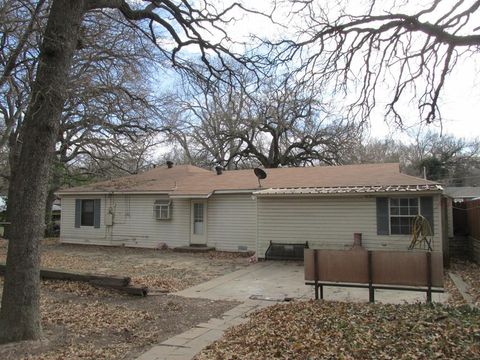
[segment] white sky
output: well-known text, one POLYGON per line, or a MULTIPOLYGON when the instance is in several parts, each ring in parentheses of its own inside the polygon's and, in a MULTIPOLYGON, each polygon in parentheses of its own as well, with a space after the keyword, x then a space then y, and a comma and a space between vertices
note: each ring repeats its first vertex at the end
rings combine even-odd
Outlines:
MULTIPOLYGON (((440 101, 441 106, 442 122, 429 125, 430 128, 440 130, 445 134, 452 134, 458 137, 480 137, 480 86, 478 86, 480 65, 475 57, 467 58, 463 57, 459 62, 452 73, 447 79, 440 101)), ((293 21, 286 18, 287 10, 277 8, 273 19, 288 26, 281 26, 274 24, 267 18, 260 15, 244 13, 241 9, 233 13, 238 20, 226 26, 225 31, 235 41, 252 44, 251 34, 264 38, 275 39, 281 39, 294 34, 296 27, 305 27, 305 21, 298 15, 293 21)), ((385 105, 390 99, 387 95, 389 90, 381 88, 377 90, 376 107, 370 118, 370 135, 374 137, 383 138, 388 136, 408 140, 408 136, 394 125, 386 123, 384 119, 385 105)), ((417 125, 420 121, 416 102, 410 104, 406 102, 400 108, 405 120, 405 125, 410 133, 414 133, 417 125)), ((410 11, 420 8, 430 5, 433 0, 378 0, 377 4, 387 7, 392 1, 398 4, 407 3, 406 11, 410 11)), ((264 13, 270 13, 272 8, 271 0, 241 0, 245 7, 264 13)), ((368 0, 348 1, 351 12, 363 13, 364 5, 368 0)), ((317 0, 324 6, 330 6, 334 14, 338 0, 317 0)), ((213 4, 230 4, 235 0, 211 0, 213 4)), ((219 40, 221 35, 217 32, 207 38, 219 40)), ((450 0, 443 0, 441 4, 446 7, 454 1, 450 0)), ((472 21, 475 26, 479 24, 480 14, 472 21)), ((241 52, 243 47, 235 47, 234 51, 241 52)), ((344 100, 339 105, 346 105, 348 101, 344 100)), ((185 50, 196 52, 194 48, 185 50)), ((467 4, 474 0, 465 0, 467 4)), ((409 100, 408 96, 404 96, 404 100, 409 100)), ((286 1, 277 0, 281 3, 286 3, 286 1)))
MULTIPOLYGON (((478 84, 479 76, 479 65, 474 58, 463 58, 458 64, 447 80, 441 99, 441 110, 443 120, 441 124, 432 124, 431 127, 460 137, 480 137, 480 88, 478 84)), ((244 15, 242 19, 226 30, 236 39, 241 39, 248 41, 249 34, 271 38, 279 38, 294 31, 296 25, 303 26, 300 17, 298 23, 288 22, 288 28, 283 28, 272 24, 269 20, 258 15, 244 15)), ((388 99, 380 96, 377 100, 377 107, 370 120, 370 134, 374 137, 383 137, 387 136, 400 137, 405 136, 395 126, 389 125, 384 121, 384 105, 388 99)), ((248 8, 268 12, 271 6, 269 1, 249 0, 241 1, 248 8)), ((403 112, 411 115, 406 125, 411 127, 419 122, 418 113, 415 102, 411 107, 404 107, 403 112)), ((408 7, 413 8, 415 3, 431 4, 431 1, 408 1, 408 7)), ((363 1, 348 2, 354 6, 354 11, 358 9, 363 1)), ((279 10, 275 17, 279 22, 286 23, 279 10)), ((322 4, 335 4, 336 0, 321 0, 322 4)), ((446 0, 445 5, 454 2, 446 0)), ((382 0, 381 4, 386 4, 382 0)))

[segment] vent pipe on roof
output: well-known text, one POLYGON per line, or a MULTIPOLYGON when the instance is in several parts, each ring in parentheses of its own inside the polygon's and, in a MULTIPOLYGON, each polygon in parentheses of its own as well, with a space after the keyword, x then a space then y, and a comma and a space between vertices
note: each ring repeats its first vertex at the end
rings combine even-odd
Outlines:
POLYGON ((223 172, 224 168, 221 166, 217 166, 215 167, 216 173, 217 175, 221 175, 223 172))
POLYGON ((166 163, 168 168, 172 168, 174 164, 172 161, 167 161, 166 163))

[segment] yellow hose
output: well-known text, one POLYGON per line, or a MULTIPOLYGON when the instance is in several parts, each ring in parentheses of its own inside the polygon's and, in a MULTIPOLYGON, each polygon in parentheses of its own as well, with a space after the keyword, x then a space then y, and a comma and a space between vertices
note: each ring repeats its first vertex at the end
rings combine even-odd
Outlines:
POLYGON ((422 248, 433 252, 432 245, 431 247, 433 232, 429 222, 426 218, 421 215, 417 215, 414 220, 412 228, 412 239, 408 249, 411 250, 415 248, 422 248))

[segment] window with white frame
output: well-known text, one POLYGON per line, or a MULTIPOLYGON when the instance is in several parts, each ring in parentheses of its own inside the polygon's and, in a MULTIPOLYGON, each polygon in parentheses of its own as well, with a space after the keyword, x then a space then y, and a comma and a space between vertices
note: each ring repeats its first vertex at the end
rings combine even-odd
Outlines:
POLYGON ((419 208, 419 198, 390 198, 389 201, 390 232, 390 234, 395 235, 408 235, 412 233, 412 228, 415 217, 420 213, 419 208))
POLYGON ((154 203, 154 215, 155 219, 160 220, 167 220, 171 218, 171 201, 167 200, 156 200, 154 203))

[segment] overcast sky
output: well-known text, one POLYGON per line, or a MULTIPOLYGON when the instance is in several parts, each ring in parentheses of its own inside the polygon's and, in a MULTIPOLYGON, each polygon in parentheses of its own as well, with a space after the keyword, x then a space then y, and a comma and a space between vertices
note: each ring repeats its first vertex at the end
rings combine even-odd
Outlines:
MULTIPOLYGON (((463 58, 447 80, 441 99, 441 108, 443 120, 441 124, 434 124, 430 127, 461 137, 475 137, 480 136, 480 88, 478 84, 479 65, 475 58, 463 58)), ((234 38, 248 41, 248 36, 252 33, 258 36, 273 38, 280 38, 286 34, 292 33, 296 27, 303 25, 300 17, 297 22, 290 20, 286 22, 281 11, 277 11, 274 18, 282 23, 288 23, 288 28, 276 26, 269 20, 257 15, 244 15, 242 19, 226 29, 234 38)), ((384 122, 384 105, 387 100, 380 97, 376 100, 378 105, 371 118, 370 125, 371 135, 376 137, 397 136, 404 137, 395 127, 384 122)), ((415 124, 419 124, 418 112, 415 104, 407 104, 404 108, 404 112, 408 114, 407 125, 413 127, 410 132, 414 131, 415 124)), ((261 1, 257 0, 242 0, 246 7, 264 12, 268 12, 271 7, 268 0, 261 1)), ((430 4, 432 1, 396 1, 408 3, 407 10, 417 8, 422 4, 430 4)), ((360 11, 360 4, 366 2, 361 0, 354 2, 350 1, 349 4, 353 4, 353 11, 360 11)), ((323 0, 321 4, 334 3, 337 0, 323 0)), ((443 1, 447 5, 454 1, 443 1)), ((383 1, 379 3, 387 5, 388 1, 383 1)))

